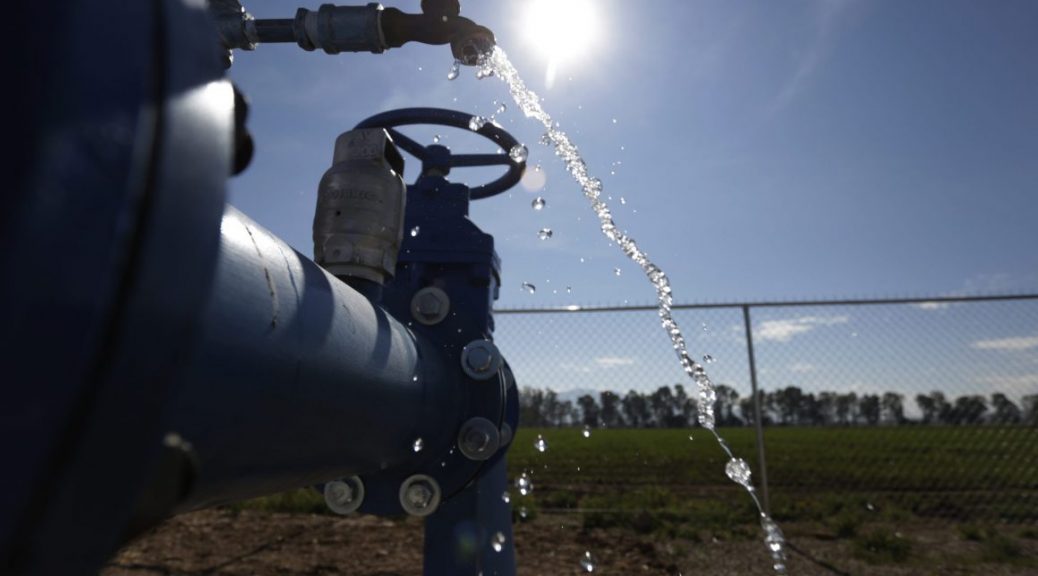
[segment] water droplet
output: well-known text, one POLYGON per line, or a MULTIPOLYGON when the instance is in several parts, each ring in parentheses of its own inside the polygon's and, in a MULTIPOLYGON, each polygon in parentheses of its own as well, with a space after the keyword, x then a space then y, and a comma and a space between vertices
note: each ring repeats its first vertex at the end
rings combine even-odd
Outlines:
POLYGON ((750 483, 751 472, 747 463, 742 458, 733 458, 725 465, 725 473, 731 480, 749 489, 754 489, 750 483))
POLYGON ((542 210, 546 206, 546 202, 543 197, 537 196, 531 203, 532 208, 535 210, 542 210))
POLYGON ((569 285, 568 287, 567 285, 566 290, 567 293, 571 293, 572 291, 572 289, 569 285))
POLYGON ((693 435, 691 434, 690 433, 688 437, 690 441, 693 441, 694 439, 693 435))
POLYGON ((532 284, 527 282, 523 282, 521 285, 521 289, 531 294, 535 293, 536 291, 536 286, 532 284))
POLYGON ((413 451, 416 453, 420 452, 424 447, 424 440, 420 437, 414 441, 413 446, 413 451))
POLYGON ((478 131, 487 123, 487 119, 481 116, 475 115, 470 118, 468 126, 471 131, 478 131))
POLYGON ((450 81, 453 81, 460 75, 460 69, 461 61, 456 59, 453 63, 446 78, 450 81))
POLYGON ((419 378, 416 374, 412 379, 413 382, 418 382, 419 378))
POLYGON ((585 425, 583 429, 582 434, 584 438, 589 438, 591 435, 591 431, 589 426, 585 425))
POLYGON ((497 103, 497 107, 495 110, 495 115, 499 115, 503 113, 507 110, 507 107, 505 103, 501 102, 502 103, 497 103))
POLYGON ((612 124, 617 124, 618 120, 615 118, 612 119, 612 124))
POLYGON ((535 165, 534 170, 535 172, 539 172, 542 170, 541 165, 540 163, 539 163, 535 165))
POLYGON ((547 443, 539 433, 536 442, 535 440, 534 447, 540 452, 545 452, 548 446, 547 443))
POLYGON ((620 199, 621 206, 622 205, 626 205, 627 201, 626 201, 625 197, 621 196, 620 199))
POLYGON ((506 541, 505 535, 501 532, 496 532, 493 538, 491 543, 492 547, 495 552, 501 552, 506 541))
POLYGON ((413 237, 417 237, 420 232, 420 227, 418 226, 414 226, 410 231, 410 236, 413 237))
POLYGON ((591 555, 590 551, 585 551, 584 555, 581 557, 580 562, 581 568, 586 572, 590 573, 594 571, 595 565, 591 555))
POLYGON ((713 356, 708 354, 703 356, 703 362, 706 364, 710 364, 714 362, 715 360, 713 356))
POLYGON ((785 564, 786 560, 785 547, 785 538, 781 529, 769 516, 762 514, 761 526, 765 533, 765 543, 774 563, 773 566, 774 570, 779 573, 785 573, 785 564))
POLYGON ((549 228, 543 228, 538 232, 538 236, 540 240, 546 240, 552 238, 554 232, 549 228))
POLYGON ((519 508, 519 515, 522 519, 526 519, 528 515, 528 511, 526 507, 524 506, 519 508))
POLYGON ((502 498, 503 502, 507 504, 510 503, 510 495, 508 491, 504 491, 502 494, 502 498))
POLYGON ((584 257, 580 257, 579 259, 580 263, 585 263, 585 259, 584 257))
POLYGON ((521 495, 526 496, 533 492, 533 484, 526 472, 524 472, 516 479, 515 484, 521 495))
POLYGON ((434 135, 433 139, 433 143, 436 144, 438 144, 439 143, 441 139, 440 135, 434 135))
POLYGON ((619 268, 614 268, 614 275, 616 276, 620 276, 621 274, 621 269, 619 268))
POLYGON ((418 66, 418 71, 423 71, 423 67, 422 66, 418 66))
POLYGON ((526 146, 522 144, 518 144, 509 149, 509 156, 514 162, 519 163, 523 163, 527 160, 528 156, 528 150, 526 146))

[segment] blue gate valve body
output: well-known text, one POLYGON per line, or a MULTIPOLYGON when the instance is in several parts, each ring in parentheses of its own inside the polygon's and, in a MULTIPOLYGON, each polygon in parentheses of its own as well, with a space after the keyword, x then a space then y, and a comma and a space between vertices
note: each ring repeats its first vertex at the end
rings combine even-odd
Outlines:
MULTIPOLYGON (((422 162, 421 175, 408 187, 402 240, 394 277, 381 290, 381 306, 424 339, 440 345, 449 360, 443 368, 448 374, 426 375, 455 388, 449 396, 457 400, 452 406, 431 406, 427 409, 457 412, 459 427, 421 438, 416 459, 403 466, 360 476, 366 493, 359 511, 393 516, 402 512, 428 516, 426 523, 425 574, 477 574, 480 570, 506 574, 514 573, 514 554, 509 543, 503 553, 492 550, 491 537, 500 532, 511 543, 511 509, 501 497, 506 488, 505 453, 518 424, 518 394, 511 371, 491 342, 494 328, 492 307, 499 294, 501 267, 492 236, 482 231, 469 218, 469 201, 499 194, 519 182, 526 165, 503 154, 452 154, 448 148, 438 145, 423 146, 395 129, 408 124, 435 124, 467 130, 471 114, 432 108, 413 108, 379 114, 358 124, 357 129, 384 128, 396 145, 422 162), (446 180, 454 167, 505 166, 505 174, 487 185, 472 187, 446 180), (436 503, 423 502, 423 497, 431 497, 435 488, 436 503), (436 509, 422 510, 423 503, 436 509)), ((503 150, 510 150, 519 143, 500 127, 489 123, 477 131, 503 150)))

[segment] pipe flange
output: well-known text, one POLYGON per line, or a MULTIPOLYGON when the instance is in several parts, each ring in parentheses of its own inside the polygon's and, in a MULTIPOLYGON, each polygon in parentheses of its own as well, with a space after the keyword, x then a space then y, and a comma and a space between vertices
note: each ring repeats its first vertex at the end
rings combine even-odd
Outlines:
POLYGON ((323 491, 326 506, 336 514, 345 515, 358 511, 363 502, 365 494, 364 484, 357 475, 325 483, 323 491))
POLYGON ((500 438, 499 442, 500 446, 507 446, 512 441, 513 437, 513 431, 510 425, 506 422, 502 424, 500 430, 500 438))
POLYGON ((401 484, 399 495, 400 504, 406 513, 413 516, 428 516, 436 510, 440 502, 441 496, 440 488, 436 480, 427 475, 417 474, 409 477, 401 484))
POLYGON ((462 352, 461 359, 462 368, 466 375, 476 380, 487 380, 496 376, 503 364, 502 356, 496 346, 490 340, 474 340, 465 346, 462 352))
POLYGON ((459 433, 457 442, 459 450, 466 458, 476 461, 483 461, 488 459, 497 451, 501 444, 499 431, 496 425, 488 419, 480 417, 473 417, 464 423, 459 433))
POLYGON ((450 298, 446 292, 436 286, 430 286, 421 289, 414 294, 410 305, 412 317, 421 324, 429 326, 442 322, 447 316, 450 310, 450 298))

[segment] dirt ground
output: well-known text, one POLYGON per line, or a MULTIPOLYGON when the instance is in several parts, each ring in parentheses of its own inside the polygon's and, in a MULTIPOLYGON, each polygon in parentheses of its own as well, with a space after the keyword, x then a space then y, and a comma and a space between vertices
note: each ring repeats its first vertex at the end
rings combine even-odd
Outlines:
MULTIPOLYGON (((101 573, 105 576, 198 575, 294 575, 421 576, 422 523, 416 519, 390 520, 366 516, 349 517, 222 510, 201 511, 176 517, 124 548, 101 573)), ((743 537, 722 541, 704 533, 699 542, 638 535, 623 529, 582 532, 578 517, 544 516, 516 525, 517 572, 522 576, 585 575, 579 561, 587 549, 595 560, 594 574, 643 575, 773 575, 763 543, 743 537)), ((1038 575, 1038 541, 1016 537, 1018 555, 1011 559, 985 559, 984 543, 964 539, 956 528, 940 523, 897 527, 912 544, 911 557, 901 562, 870 564, 855 557, 852 541, 832 538, 814 525, 800 524, 783 526, 792 547, 788 565, 790 574, 815 575, 967 575, 1038 575)))

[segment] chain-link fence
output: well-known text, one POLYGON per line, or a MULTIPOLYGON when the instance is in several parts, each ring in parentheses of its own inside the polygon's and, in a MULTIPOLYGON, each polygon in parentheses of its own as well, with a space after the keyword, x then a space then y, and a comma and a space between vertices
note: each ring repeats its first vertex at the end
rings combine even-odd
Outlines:
MULTIPOLYGON (((870 510, 880 507, 925 517, 1038 522, 1038 295, 991 297, 692 305, 674 307, 674 315, 720 392, 715 407, 722 432, 754 469, 757 487, 776 514, 795 516, 806 507, 821 515, 838 509, 851 500, 870 510)), ((612 485, 617 493, 628 493, 631 487, 651 483, 679 490, 725 490, 720 453, 661 447, 690 434, 699 450, 710 440, 705 431, 679 428, 695 425, 695 385, 685 377, 652 307, 570 309, 497 311, 496 337, 523 391, 523 424, 560 430, 536 430, 561 448, 575 445, 573 459, 551 460, 560 470, 540 471, 557 493, 546 506, 589 511, 603 505, 593 497, 612 485), (594 455, 571 442, 585 426, 604 440, 594 455), (630 428, 654 428, 641 444, 630 428), (711 468, 715 476, 702 477, 681 468, 711 468)), ((516 446, 513 460, 532 469, 542 461, 525 446, 516 446)))

